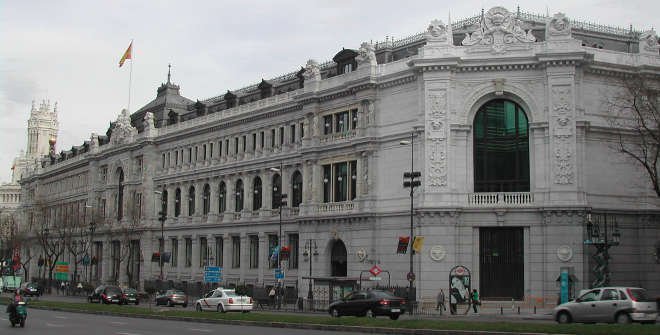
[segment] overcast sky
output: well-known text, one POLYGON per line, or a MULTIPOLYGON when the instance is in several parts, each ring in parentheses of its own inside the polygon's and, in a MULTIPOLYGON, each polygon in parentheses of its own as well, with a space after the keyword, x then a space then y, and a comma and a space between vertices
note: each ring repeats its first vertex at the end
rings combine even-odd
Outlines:
POLYGON ((562 12, 571 18, 607 25, 625 27, 632 24, 635 30, 657 29, 660 22, 660 0, 597 0, 511 1, 507 0, 419 1, 360 0, 294 1, 215 0, 203 1, 64 1, 0 0, 0 171, 0 182, 10 181, 12 160, 26 147, 27 124, 32 100, 58 102, 59 116, 58 152, 83 143, 92 132, 103 134, 128 102, 130 63, 118 68, 118 61, 133 38, 134 42, 132 86, 130 111, 134 111, 155 98, 157 87, 166 80, 168 62, 172 64, 172 81, 181 86, 181 94, 193 100, 208 98, 299 69, 310 57, 321 62, 328 60, 343 47, 357 49, 362 41, 383 41, 388 36, 398 39, 424 31, 430 21, 437 18, 446 22, 451 11, 452 21, 470 17, 494 6, 502 6, 514 11, 519 4, 522 11, 540 14, 562 12))

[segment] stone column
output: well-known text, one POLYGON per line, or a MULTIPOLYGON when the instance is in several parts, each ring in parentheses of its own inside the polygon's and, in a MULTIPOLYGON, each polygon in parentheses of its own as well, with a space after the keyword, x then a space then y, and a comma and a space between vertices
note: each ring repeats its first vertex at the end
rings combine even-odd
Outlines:
POLYGON ((240 262, 239 277, 241 281, 245 280, 246 273, 246 269, 249 268, 249 238, 243 231, 240 235, 240 239, 241 243, 240 248, 240 262))
POLYGON ((226 208, 224 220, 229 221, 233 220, 233 214, 235 211, 236 184, 235 186, 236 178, 232 177, 226 179, 226 187, 227 191, 226 196, 226 208))
POLYGON ((188 206, 189 190, 190 184, 188 183, 184 183, 180 186, 181 190, 181 217, 189 217, 188 212, 189 204, 188 206))
POLYGON ((209 203, 210 209, 209 214, 209 218, 213 218, 213 222, 214 221, 218 214, 219 202, 218 204, 219 194, 218 196, 219 188, 219 180, 215 179, 214 179, 210 181, 209 180, 210 190, 210 196, 209 203))
POLYGON ((263 232, 258 232, 259 244, 259 255, 258 278, 258 282, 262 283, 264 282, 264 278, 266 274, 265 269, 268 269, 268 246, 267 242, 268 242, 267 234, 263 232))
POLYGON ((195 217, 199 217, 203 216, 204 210, 203 212, 204 206, 204 186, 207 184, 208 180, 202 180, 195 183, 195 189, 196 187, 195 194, 195 211, 194 215, 195 217))
POLYGON ((243 178, 244 188, 244 212, 248 213, 252 213, 253 203, 254 194, 253 191, 253 183, 254 177, 252 176, 246 176, 243 178))
POLYGON ((191 238, 192 240, 192 260, 190 269, 191 273, 191 277, 194 281, 195 275, 201 273, 200 266, 200 262, 201 246, 200 239, 203 235, 194 234, 191 238))
POLYGON ((318 165, 318 161, 313 163, 312 170, 311 188, 312 198, 312 204, 317 204, 323 201, 322 195, 323 189, 323 175, 322 166, 318 165))
POLYGON ((270 216, 272 207, 272 197, 273 185, 272 181, 273 173, 269 169, 265 174, 261 173, 262 181, 263 203, 262 210, 262 214, 266 216, 270 216))

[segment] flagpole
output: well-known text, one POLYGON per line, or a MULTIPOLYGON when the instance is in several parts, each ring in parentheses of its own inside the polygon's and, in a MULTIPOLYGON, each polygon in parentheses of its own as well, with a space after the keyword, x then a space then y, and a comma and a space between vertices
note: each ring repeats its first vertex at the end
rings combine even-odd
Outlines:
POLYGON ((133 52, 132 48, 133 40, 131 40, 131 58, 129 75, 129 79, 128 98, 128 104, 127 108, 130 113, 131 94, 132 82, 132 70, 134 59, 132 54, 133 52))

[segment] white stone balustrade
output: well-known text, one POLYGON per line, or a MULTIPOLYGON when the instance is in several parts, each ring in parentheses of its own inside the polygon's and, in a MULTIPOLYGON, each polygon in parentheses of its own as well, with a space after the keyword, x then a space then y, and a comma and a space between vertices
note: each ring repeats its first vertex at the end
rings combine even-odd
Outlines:
POLYGON ((533 193, 527 192, 484 192, 482 193, 474 193, 468 194, 467 202, 469 207, 523 207, 531 205, 534 203, 534 197, 533 193))

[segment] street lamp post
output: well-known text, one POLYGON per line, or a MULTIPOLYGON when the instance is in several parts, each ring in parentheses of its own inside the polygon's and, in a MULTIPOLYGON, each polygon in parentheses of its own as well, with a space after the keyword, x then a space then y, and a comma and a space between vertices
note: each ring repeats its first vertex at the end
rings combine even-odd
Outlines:
POLYGON ((414 139, 415 133, 411 131, 410 140, 404 140, 400 141, 400 145, 410 145, 411 151, 411 167, 410 172, 404 172, 404 182, 403 184, 404 188, 410 188, 410 238, 409 243, 410 247, 409 264, 409 272, 407 275, 407 279, 409 282, 408 300, 410 305, 409 314, 412 314, 412 310, 414 306, 415 296, 413 291, 414 287, 415 275, 413 265, 414 260, 413 256, 414 230, 413 232, 414 220, 414 203, 413 205, 414 188, 420 186, 421 184, 420 180, 414 180, 421 177, 421 173, 418 171, 414 171, 414 139))
POLYGON ((592 222, 592 217, 590 213, 587 214, 587 238, 584 242, 585 245, 594 245, 596 248, 596 252, 593 257, 596 263, 592 269, 595 277, 591 287, 600 287, 609 286, 610 280, 609 259, 610 261, 609 250, 611 247, 619 245, 621 236, 616 219, 611 217, 608 219, 608 215, 604 213, 596 217, 595 222, 592 222))
POLYGON ((162 197, 163 192, 159 191, 154 191, 155 194, 161 195, 161 209, 159 212, 158 220, 160 221, 160 228, 161 236, 159 242, 159 269, 160 271, 159 278, 162 282, 163 278, 163 255, 164 249, 163 251, 164 245, 164 223, 166 219, 166 214, 165 209, 163 205, 164 201, 162 197))
MULTIPOLYGON (((277 185, 272 188, 276 193, 277 199, 273 199, 275 200, 279 210, 279 225, 278 242, 277 265, 278 272, 281 277, 282 275, 281 261, 282 245, 282 214, 283 208, 287 203, 286 199, 287 195, 282 192, 283 185, 283 164, 284 163, 280 162, 280 168, 270 168, 271 171, 279 173, 279 182, 280 180, 279 190, 277 189, 277 185)), ((281 279, 278 277, 278 285, 281 286, 281 283, 281 279)), ((279 295, 278 300, 281 303, 282 298, 279 295)), ((280 286, 279 294, 283 294, 280 286)))
POLYGON ((310 239, 305 243, 304 252, 304 256, 309 258, 309 262, 308 285, 308 293, 307 297, 310 303, 310 306, 312 306, 313 299, 312 280, 313 256, 317 256, 319 254, 317 244, 315 239, 310 239))

